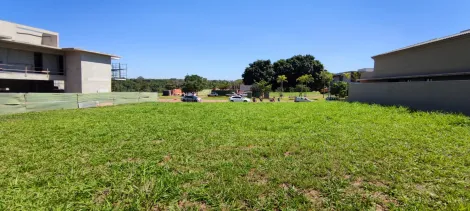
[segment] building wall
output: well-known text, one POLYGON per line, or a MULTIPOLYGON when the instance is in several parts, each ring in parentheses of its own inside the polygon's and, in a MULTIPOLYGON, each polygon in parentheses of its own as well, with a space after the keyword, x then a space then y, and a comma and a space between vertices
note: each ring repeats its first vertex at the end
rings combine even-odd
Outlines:
POLYGON ((470 90, 470 80, 464 80, 458 81, 454 80, 452 81, 411 82, 379 83, 350 83, 348 101, 354 101, 387 105, 401 105, 422 110, 442 110, 456 112, 461 112, 470 116, 470 97, 469 97, 462 93, 466 90, 470 90))
POLYGON ((39 45, 45 45, 49 46, 58 47, 59 45, 59 33, 53 32, 46 30, 23 25, 0 20, 0 35, 5 36, 11 37, 10 41, 11 40, 21 42, 29 43, 39 45))
POLYGON ((111 57, 83 52, 81 53, 82 83, 82 92, 86 93, 111 92, 111 57))
POLYGON ((376 57, 374 57, 375 62, 374 69, 374 78, 397 76, 402 76, 428 74, 459 72, 470 72, 470 35, 464 35, 464 36, 454 39, 445 40, 440 42, 427 45, 398 52, 376 57))
POLYGON ((81 93, 82 91, 82 85, 81 78, 82 80, 81 67, 81 56, 80 52, 67 52, 64 59, 65 61, 65 92, 70 93, 81 93))

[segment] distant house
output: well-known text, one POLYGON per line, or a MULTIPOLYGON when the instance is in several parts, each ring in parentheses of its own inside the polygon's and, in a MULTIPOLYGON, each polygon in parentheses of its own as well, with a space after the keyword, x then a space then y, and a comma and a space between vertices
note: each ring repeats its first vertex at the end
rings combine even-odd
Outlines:
POLYGON ((350 84, 348 100, 354 101, 393 105, 402 105, 424 110, 442 110, 460 112, 470 115, 470 97, 466 94, 470 87, 470 29, 456 34, 441 38, 431 40, 374 56, 374 71, 367 77, 359 79, 360 83, 356 83, 350 84))
POLYGON ((369 78, 372 76, 374 69, 375 68, 362 68, 355 71, 350 71, 338 73, 335 73, 333 76, 333 81, 337 81, 352 82, 358 82, 359 79, 368 78, 369 78), (356 72, 360 73, 360 77, 358 78, 354 78, 353 74, 355 73, 356 72), (349 75, 349 77, 346 77, 346 75, 349 75))
POLYGON ((351 81, 350 78, 346 77, 345 74, 348 74, 352 72, 353 71, 351 71, 347 72, 335 73, 333 76, 333 81, 336 82, 340 81, 349 82, 351 81))
POLYGON ((240 85, 240 92, 246 92, 251 91, 251 89, 252 85, 240 85))
POLYGON ((178 95, 178 96, 182 95, 182 90, 180 89, 173 89, 172 91, 171 89, 171 94, 174 96, 178 95))

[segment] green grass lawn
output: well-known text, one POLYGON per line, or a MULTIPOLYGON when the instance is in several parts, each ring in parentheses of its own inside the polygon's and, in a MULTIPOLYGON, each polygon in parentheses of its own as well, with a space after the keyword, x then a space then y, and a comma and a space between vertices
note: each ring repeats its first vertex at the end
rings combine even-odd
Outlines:
POLYGON ((316 102, 311 103, 220 103, 194 104, 152 103, 88 109, 56 111, 0 116, 0 210, 85 209, 101 209, 152 210, 167 209, 284 210, 329 209, 342 210, 391 209, 444 210, 470 209, 470 121, 468 117, 448 114, 415 112, 402 108, 385 107, 339 102, 316 102))

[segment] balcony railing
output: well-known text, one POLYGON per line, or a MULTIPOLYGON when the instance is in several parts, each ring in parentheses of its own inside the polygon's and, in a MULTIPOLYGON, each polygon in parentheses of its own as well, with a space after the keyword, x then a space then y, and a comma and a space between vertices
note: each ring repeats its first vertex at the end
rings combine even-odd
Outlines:
POLYGON ((53 69, 45 67, 36 67, 32 65, 28 64, 13 64, 9 63, 11 64, 0 64, 0 72, 10 72, 23 73, 27 74, 29 73, 38 74, 57 75, 64 75, 64 70, 53 69))

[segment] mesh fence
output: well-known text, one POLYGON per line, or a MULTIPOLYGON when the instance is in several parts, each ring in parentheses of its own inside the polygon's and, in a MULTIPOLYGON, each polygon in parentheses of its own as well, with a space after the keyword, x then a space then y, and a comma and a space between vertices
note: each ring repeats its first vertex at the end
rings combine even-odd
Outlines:
POLYGON ((158 102, 158 93, 132 92, 114 92, 112 93, 102 93, 84 94, 62 93, 0 93, 0 114, 7 114, 37 111, 64 109, 87 108, 93 107, 108 106, 131 103, 150 102, 158 102))

